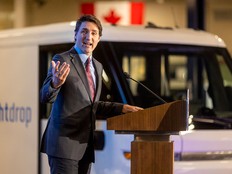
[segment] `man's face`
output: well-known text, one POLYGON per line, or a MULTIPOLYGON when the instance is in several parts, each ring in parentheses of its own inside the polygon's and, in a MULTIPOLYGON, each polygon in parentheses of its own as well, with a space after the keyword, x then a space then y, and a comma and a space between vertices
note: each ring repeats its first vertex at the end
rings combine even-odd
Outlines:
POLYGON ((75 43, 78 48, 85 54, 89 56, 89 54, 90 56, 100 40, 99 30, 96 24, 91 22, 83 22, 80 27, 78 31, 75 34, 75 39, 76 39, 75 43))

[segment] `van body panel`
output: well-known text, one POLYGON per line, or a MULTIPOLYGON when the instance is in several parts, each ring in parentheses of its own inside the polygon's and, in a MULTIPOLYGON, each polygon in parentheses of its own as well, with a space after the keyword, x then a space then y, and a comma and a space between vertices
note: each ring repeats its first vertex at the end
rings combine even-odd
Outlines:
MULTIPOLYGON (((176 28, 170 29, 148 28, 143 27, 139 26, 131 26, 129 27, 121 26, 103 25, 103 35, 101 39, 102 41, 129 42, 136 42, 159 43, 181 44, 194 45, 199 45, 221 47, 225 47, 225 44, 222 39, 215 35, 202 31, 198 31, 191 29, 180 29, 176 28)), ((42 27, 29 27, 25 29, 16 29, 4 31, 0 31, 0 46, 4 46, 11 44, 27 44, 25 43, 31 44, 33 43, 41 45, 46 44, 63 43, 74 42, 74 31, 73 22, 66 23, 54 24, 46 25, 42 27)))

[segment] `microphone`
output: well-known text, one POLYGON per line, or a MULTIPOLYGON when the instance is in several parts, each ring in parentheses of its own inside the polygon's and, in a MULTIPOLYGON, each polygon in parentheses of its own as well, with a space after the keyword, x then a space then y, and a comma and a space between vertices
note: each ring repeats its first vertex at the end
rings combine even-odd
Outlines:
POLYGON ((132 78, 127 72, 123 72, 124 76, 128 79, 130 79, 134 81, 140 85, 144 88, 154 96, 159 99, 162 103, 168 103, 160 97, 147 87, 145 85, 138 81, 132 78))

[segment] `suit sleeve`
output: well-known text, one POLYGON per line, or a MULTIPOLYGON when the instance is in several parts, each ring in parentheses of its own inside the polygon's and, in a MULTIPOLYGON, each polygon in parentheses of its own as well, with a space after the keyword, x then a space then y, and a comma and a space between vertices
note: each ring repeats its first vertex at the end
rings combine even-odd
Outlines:
POLYGON ((106 119, 107 118, 118 115, 122 114, 122 112, 123 104, 114 102, 108 102, 98 101, 97 104, 97 109, 96 114, 98 117, 102 117, 106 119))
MULTIPOLYGON (((60 88, 56 89, 51 86, 52 78, 52 66, 51 63, 47 74, 46 80, 45 78, 42 88, 41 86, 40 95, 40 102, 43 103, 53 103, 55 100, 60 90, 60 88)), ((56 61, 60 61, 62 65, 63 60, 61 56, 57 55, 56 54, 53 58, 53 61, 58 62, 56 61)))

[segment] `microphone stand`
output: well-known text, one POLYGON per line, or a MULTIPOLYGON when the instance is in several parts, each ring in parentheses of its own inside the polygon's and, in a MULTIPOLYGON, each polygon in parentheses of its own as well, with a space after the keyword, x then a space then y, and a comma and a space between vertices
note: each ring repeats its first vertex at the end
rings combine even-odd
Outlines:
POLYGON ((124 72, 125 77, 128 79, 130 79, 134 81, 143 87, 148 91, 154 96, 160 100, 160 102, 161 100, 163 104, 166 103, 168 103, 160 97, 147 87, 145 85, 138 81, 132 78, 131 77, 127 72, 124 72))

